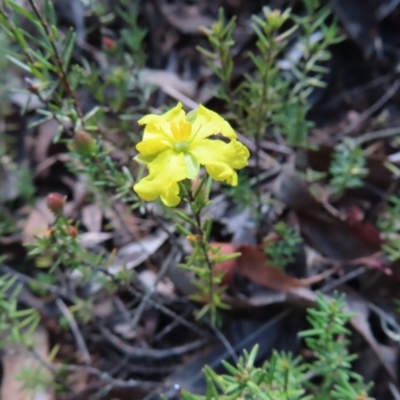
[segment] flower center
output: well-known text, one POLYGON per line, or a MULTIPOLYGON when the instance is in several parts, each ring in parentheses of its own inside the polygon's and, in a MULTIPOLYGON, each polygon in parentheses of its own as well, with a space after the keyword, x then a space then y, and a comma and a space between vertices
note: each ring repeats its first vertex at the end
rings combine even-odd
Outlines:
POLYGON ((174 143, 174 147, 175 151, 180 152, 185 152, 189 149, 190 143, 187 141, 181 141, 183 142, 178 142, 174 143))
POLYGON ((183 119, 180 120, 175 122, 171 122, 171 130, 173 137, 176 142, 181 142, 188 141, 191 135, 192 129, 192 125, 187 121, 183 119))

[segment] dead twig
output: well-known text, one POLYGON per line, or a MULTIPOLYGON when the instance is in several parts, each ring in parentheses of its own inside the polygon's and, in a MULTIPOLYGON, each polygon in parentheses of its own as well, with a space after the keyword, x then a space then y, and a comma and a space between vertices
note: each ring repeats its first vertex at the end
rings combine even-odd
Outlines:
MULTIPOLYGON (((166 307, 162 304, 154 300, 149 297, 147 301, 149 303, 155 308, 174 319, 184 326, 196 333, 201 337, 208 338, 210 337, 210 334, 197 326, 186 320, 171 310, 166 307)), ((115 275, 110 273, 110 272, 103 268, 97 268, 96 269, 112 279, 114 283, 116 283, 119 287, 123 284, 115 275)), ((125 287, 128 292, 135 297, 140 297, 144 295, 138 290, 131 286, 127 286, 124 284, 125 287)))
POLYGON ((358 126, 375 112, 378 110, 387 102, 394 96, 400 87, 400 79, 396 79, 389 89, 385 93, 379 100, 366 110, 362 112, 358 120, 348 125, 344 130, 334 136, 335 139, 339 139, 349 134, 358 126))
POLYGON ((122 340, 109 329, 103 325, 99 325, 99 330, 109 342, 122 352, 133 357, 146 358, 154 360, 161 360, 172 357, 178 357, 195 350, 198 349, 206 344, 206 340, 200 340, 189 343, 188 344, 175 347, 172 347, 168 349, 157 349, 141 348, 132 346, 128 344, 122 340))
POLYGON ((60 297, 55 300, 57 306, 61 312, 68 322, 75 339, 77 345, 83 358, 83 360, 87 365, 91 364, 91 358, 84 339, 80 331, 77 323, 74 317, 69 309, 61 299, 60 297))
POLYGON ((136 310, 133 318, 130 325, 131 329, 134 330, 139 322, 148 301, 151 296, 155 291, 158 284, 164 277, 168 270, 172 262, 177 256, 181 256, 179 250, 174 246, 163 263, 152 286, 148 288, 139 305, 136 310))
POLYGON ((210 322, 208 322, 208 324, 212 330, 213 330, 217 337, 221 342, 224 346, 230 356, 234 361, 236 364, 238 361, 238 357, 235 350, 229 341, 219 328, 210 322))
POLYGON ((379 140, 389 138, 397 135, 400 134, 400 127, 392 127, 394 128, 390 128, 367 133, 355 139, 355 142, 360 145, 369 142, 376 140, 379 140))

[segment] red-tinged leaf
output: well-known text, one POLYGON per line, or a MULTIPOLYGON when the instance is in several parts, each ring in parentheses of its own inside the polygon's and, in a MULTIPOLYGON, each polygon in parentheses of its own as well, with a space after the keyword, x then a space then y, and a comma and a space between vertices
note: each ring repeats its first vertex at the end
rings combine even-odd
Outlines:
POLYGON ((353 234, 364 243, 370 246, 374 249, 379 249, 383 242, 381 238, 379 230, 376 227, 369 223, 360 223, 352 226, 351 229, 353 234))
POLYGON ((282 291, 286 291, 303 286, 299 280, 288 275, 274 267, 268 266, 266 265, 267 259, 264 253, 260 251, 257 247, 248 245, 242 245, 236 250, 241 252, 242 255, 237 259, 236 263, 237 271, 254 282, 269 288, 282 291))
POLYGON ((241 245, 234 249, 242 254, 236 261, 236 270, 247 278, 260 285, 279 291, 290 291, 294 289, 307 286, 317 282, 325 278, 335 272, 337 268, 335 267, 315 276, 304 279, 298 279, 290 276, 275 267, 268 266, 266 265, 267 259, 265 254, 255 246, 247 245, 241 245))
POLYGON ((267 266, 267 257, 257 246, 249 245, 234 245, 230 243, 218 243, 212 243, 212 247, 220 247, 222 254, 231 254, 239 251, 241 254, 238 258, 215 264, 215 272, 224 271, 225 275, 222 281, 222 285, 229 285, 232 281, 234 272, 236 271, 256 283, 263 286, 279 291, 290 291, 297 288, 308 286, 324 279, 336 271, 338 267, 334 267, 320 274, 304 279, 297 279, 272 266, 267 266))
MULTIPOLYGON (((216 263, 214 269, 215 273, 223 271, 225 274, 220 284, 224 286, 229 286, 233 278, 236 263, 236 259, 231 259, 233 260, 228 260, 220 263, 216 263)), ((220 252, 225 255, 232 254, 236 252, 235 246, 230 243, 220 243, 216 242, 211 244, 214 248, 220 248, 220 252)))

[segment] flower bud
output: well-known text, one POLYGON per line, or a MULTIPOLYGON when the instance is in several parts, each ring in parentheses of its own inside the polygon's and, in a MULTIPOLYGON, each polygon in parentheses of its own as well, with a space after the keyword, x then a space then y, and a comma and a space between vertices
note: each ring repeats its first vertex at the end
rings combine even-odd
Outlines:
POLYGON ((78 231, 76 227, 72 225, 69 225, 67 231, 69 236, 72 237, 76 237, 78 235, 78 231))
POLYGON ((105 36, 103 36, 102 39, 102 44, 104 48, 108 50, 112 50, 116 48, 116 44, 115 40, 109 37, 105 36))
POLYGON ((89 155, 93 154, 96 148, 96 144, 95 141, 91 135, 87 132, 83 130, 76 130, 73 139, 73 147, 75 151, 83 155, 89 156, 89 155))
POLYGON ((47 195, 46 200, 47 207, 55 214, 60 215, 63 211, 65 202, 61 194, 57 193, 51 193, 47 195))
POLYGON ((272 30, 279 30, 289 17, 289 10, 285 10, 283 13, 279 10, 271 10, 271 8, 267 6, 263 8, 263 12, 269 26, 272 30))

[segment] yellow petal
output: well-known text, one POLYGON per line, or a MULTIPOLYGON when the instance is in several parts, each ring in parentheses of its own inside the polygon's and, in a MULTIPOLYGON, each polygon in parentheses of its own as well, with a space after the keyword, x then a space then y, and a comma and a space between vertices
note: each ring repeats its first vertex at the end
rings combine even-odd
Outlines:
POLYGON ((191 135, 190 134, 191 125, 187 122, 185 117, 185 113, 182 109, 182 104, 178 102, 178 105, 164 114, 160 115, 151 114, 144 117, 138 122, 141 124, 146 124, 143 136, 143 140, 149 140, 158 138, 161 139, 165 139, 173 143, 176 141, 173 131, 173 127, 179 127, 186 124, 189 125, 184 131, 188 131, 187 136, 191 135))
POLYGON ((154 139, 144 140, 136 145, 136 149, 143 155, 151 155, 156 154, 162 151, 172 147, 172 145, 166 140, 161 140, 157 138, 158 139, 154 139))
POLYGON ((147 124, 151 122, 158 122, 163 120, 168 122, 172 121, 176 119, 181 119, 185 117, 185 113, 182 109, 182 103, 179 102, 176 107, 173 108, 165 113, 161 115, 154 114, 150 114, 143 117, 138 121, 139 125, 142 125, 147 124))
POLYGON ((219 140, 214 140, 204 139, 191 146, 190 152, 201 164, 205 165, 208 174, 215 180, 220 181, 224 181, 233 186, 237 186, 237 175, 234 169, 240 169, 248 165, 249 152, 248 149, 239 142, 234 140, 229 143, 225 143, 219 140))
POLYGON ((228 122, 225 120, 218 114, 212 111, 201 105, 200 104, 197 110, 194 115, 192 132, 194 136, 194 141, 198 141, 208 137, 215 134, 221 134, 226 137, 232 140, 237 137, 235 132, 228 122))
POLYGON ((138 154, 138 155, 134 157, 134 160, 140 164, 148 164, 154 160, 158 155, 158 154, 153 155, 149 155, 145 156, 141 154, 138 154))
POLYGON ((143 141, 153 140, 156 139, 161 140, 168 141, 172 144, 174 142, 173 137, 171 130, 170 122, 165 121, 161 119, 158 121, 152 121, 147 124, 144 130, 143 137, 143 141))
POLYGON ((170 182, 169 186, 167 187, 165 191, 160 194, 160 197, 162 201, 166 206, 171 207, 175 207, 180 203, 181 199, 179 196, 179 192, 180 192, 179 186, 177 182, 170 182))
POLYGON ((134 189, 140 197, 147 201, 152 201, 160 196, 162 201, 168 206, 171 207, 176 206, 180 202, 179 191, 179 187, 177 182, 181 181, 187 177, 187 167, 183 153, 177 153, 172 150, 167 150, 156 156, 158 157, 148 164, 149 170, 149 175, 143 179, 134 186, 134 189))

